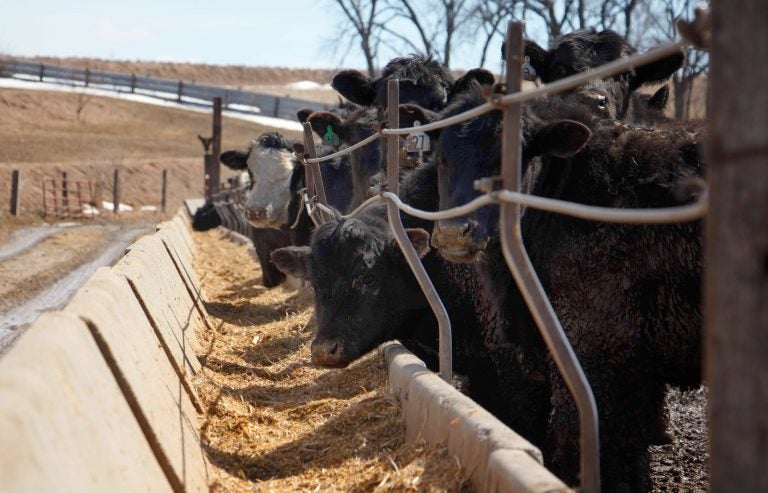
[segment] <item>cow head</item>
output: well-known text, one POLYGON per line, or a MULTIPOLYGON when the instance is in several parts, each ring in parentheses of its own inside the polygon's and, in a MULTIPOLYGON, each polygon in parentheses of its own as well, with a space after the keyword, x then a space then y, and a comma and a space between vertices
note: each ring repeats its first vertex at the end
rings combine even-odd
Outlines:
MULTIPOLYGON (((501 114, 496 110, 465 122, 444 128, 440 135, 436 157, 440 209, 444 210, 466 204, 481 194, 473 186, 478 179, 500 175, 501 153, 501 114)), ((485 206, 465 216, 454 219, 437 221, 433 230, 432 244, 447 259, 454 262, 468 262, 477 260, 491 238, 497 234, 498 206, 485 206)), ((546 154, 564 157, 576 154, 590 137, 590 130, 579 122, 567 119, 543 120, 529 111, 524 114, 523 124, 524 144, 522 174, 526 172, 527 164, 533 157, 546 154)), ((485 102, 479 88, 475 86, 450 106, 443 116, 461 113, 485 102)))
MULTIPOLYGON (((413 310, 423 310, 427 305, 392 236, 385 218, 384 207, 371 206, 355 218, 339 219, 324 224, 315 231, 310 246, 281 248, 272 252, 271 259, 283 272, 309 280, 315 292, 315 311, 318 327, 317 334, 312 344, 312 362, 318 366, 335 368, 344 367, 381 343, 400 336, 400 331, 414 329, 404 322, 413 310)), ((408 230, 409 236, 418 252, 428 251, 428 233, 421 229, 408 230)))
POLYGON ((412 103, 434 111, 438 111, 445 107, 448 99, 448 93, 454 81, 449 71, 439 62, 423 55, 412 55, 408 57, 395 58, 384 67, 381 77, 374 79, 355 70, 345 70, 339 73, 333 78, 332 85, 341 95, 353 102, 363 106, 376 107, 384 111, 387 105, 387 81, 393 79, 399 80, 400 103, 412 103))
MULTIPOLYGON (((604 64, 633 54, 636 50, 621 36, 612 30, 598 31, 592 29, 575 31, 561 36, 553 41, 549 50, 545 50, 532 41, 525 41, 525 55, 539 78, 546 84, 578 73, 584 72, 604 64)), ((684 60, 684 53, 680 51, 656 61, 636 68, 631 72, 626 72, 607 79, 614 87, 608 91, 608 95, 616 109, 618 118, 624 118, 629 108, 631 94, 642 85, 664 81, 680 68, 684 60)))
POLYGON ((252 185, 245 206, 245 217, 254 227, 267 227, 278 228, 288 222, 287 207, 291 197, 289 187, 291 174, 294 168, 292 149, 283 136, 276 132, 269 132, 261 135, 257 140, 253 141, 248 151, 227 151, 222 153, 220 159, 224 164, 234 169, 247 169, 250 175, 252 185))

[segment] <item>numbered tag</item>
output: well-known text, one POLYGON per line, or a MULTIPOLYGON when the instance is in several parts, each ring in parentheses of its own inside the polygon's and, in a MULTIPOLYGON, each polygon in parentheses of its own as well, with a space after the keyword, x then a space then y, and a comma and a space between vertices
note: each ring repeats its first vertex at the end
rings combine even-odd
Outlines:
MULTIPOLYGON (((425 152, 430 150, 430 138, 424 133, 416 130, 407 136, 406 141, 406 148, 407 152, 425 152)), ((420 125, 420 122, 416 121, 414 123, 414 128, 420 125)))
POLYGON ((340 145, 340 139, 338 135, 334 133, 332 125, 327 125, 326 131, 323 137, 323 143, 330 146, 337 147, 340 145))
POLYGON ((529 56, 524 56, 524 62, 522 67, 523 73, 523 79, 530 81, 535 81, 537 77, 536 71, 535 70, 530 63, 529 56))

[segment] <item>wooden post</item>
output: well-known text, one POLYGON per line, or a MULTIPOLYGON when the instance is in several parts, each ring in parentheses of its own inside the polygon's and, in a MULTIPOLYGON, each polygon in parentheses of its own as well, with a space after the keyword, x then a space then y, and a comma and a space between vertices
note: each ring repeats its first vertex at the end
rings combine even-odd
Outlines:
POLYGON ((40 64, 39 71, 39 81, 42 82, 43 82, 44 74, 44 65, 42 64, 40 64))
POLYGON ((62 172, 61 195, 61 204, 62 210, 66 215, 69 211, 68 200, 68 192, 67 173, 66 171, 62 172))
POLYGON ((768 31, 764 25, 768 15, 768 3, 763 0, 712 0, 713 25, 708 95, 709 137, 707 144, 707 179, 710 189, 710 206, 706 221, 705 262, 705 379, 710 388, 709 413, 711 492, 768 491, 768 96, 768 31))
POLYGON ((130 91, 131 93, 135 93, 135 91, 137 84, 137 78, 135 74, 131 74, 131 82, 130 91))
POLYGON ((275 102, 273 112, 273 116, 277 118, 278 116, 279 118, 280 99, 281 98, 275 98, 275 102))
POLYGON ((118 214, 119 210, 120 194, 119 169, 117 167, 114 171, 113 194, 113 212, 118 214))
POLYGON ((177 101, 181 102, 183 91, 183 83, 180 79, 178 82, 177 101))
POLYGON ((85 87, 88 87, 90 83, 90 70, 91 69, 87 68, 85 70, 85 76, 84 83, 85 87))
POLYGON ((11 192, 10 215, 18 216, 19 212, 20 194, 19 195, 20 187, 20 170, 12 170, 11 188, 11 192))
POLYGON ((162 172, 162 180, 161 203, 161 212, 166 213, 167 189, 167 170, 164 169, 162 172))

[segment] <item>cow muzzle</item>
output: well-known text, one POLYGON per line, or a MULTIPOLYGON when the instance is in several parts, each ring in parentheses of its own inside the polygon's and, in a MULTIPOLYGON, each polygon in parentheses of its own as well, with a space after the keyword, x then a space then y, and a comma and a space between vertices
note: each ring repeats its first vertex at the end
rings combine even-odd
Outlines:
POLYGON ((344 345, 339 339, 316 339, 312 342, 311 349, 311 360, 314 365, 329 368, 341 368, 345 367, 349 364, 349 360, 343 356, 344 345))
POLYGON ((476 261, 488 243, 487 237, 480 239, 477 236, 477 222, 472 220, 458 221, 440 221, 435 224, 431 238, 431 242, 433 247, 439 250, 440 254, 448 261, 456 263, 467 263, 476 261))
POLYGON ((247 207, 245 210, 245 216, 248 222, 255 227, 275 227, 276 222, 276 218, 271 206, 265 208, 263 207, 247 207))

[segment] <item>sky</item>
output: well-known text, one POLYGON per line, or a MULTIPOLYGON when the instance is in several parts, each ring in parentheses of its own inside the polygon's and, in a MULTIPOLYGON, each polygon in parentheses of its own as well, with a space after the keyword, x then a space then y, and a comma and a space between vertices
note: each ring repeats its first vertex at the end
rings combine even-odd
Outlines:
MULTIPOLYGON (((342 15, 332 0, 133 0, 120 2, 113 0, 2 0, 0 7, 0 53, 13 56, 89 57, 120 60, 165 61, 233 65, 309 68, 365 68, 365 63, 359 49, 332 45, 342 15), (350 53, 342 59, 343 52, 350 53)), ((464 39, 452 55, 451 69, 474 68, 479 61, 479 39, 464 39)), ((501 42, 500 38, 489 49, 491 63, 485 67, 494 70, 499 68, 494 55, 500 51, 501 42)), ((379 63, 383 64, 396 53, 384 53, 379 63)))

